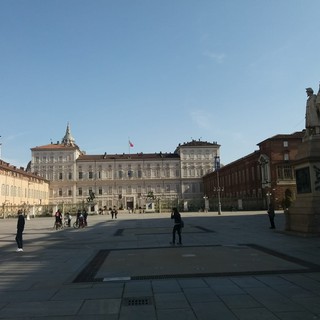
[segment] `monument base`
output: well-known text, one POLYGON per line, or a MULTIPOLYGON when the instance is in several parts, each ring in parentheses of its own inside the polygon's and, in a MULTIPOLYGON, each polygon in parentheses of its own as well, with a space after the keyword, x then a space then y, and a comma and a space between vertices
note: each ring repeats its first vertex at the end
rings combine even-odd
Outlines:
POLYGON ((320 235, 320 147, 319 149, 320 141, 320 135, 314 135, 304 139, 298 151, 295 161, 295 167, 297 187, 297 196, 295 201, 286 213, 286 230, 299 233, 320 235))
POLYGON ((308 234, 320 234, 320 197, 315 198, 311 196, 307 197, 301 197, 295 201, 293 206, 289 209, 285 216, 286 216, 286 231, 291 231, 299 233, 308 234))

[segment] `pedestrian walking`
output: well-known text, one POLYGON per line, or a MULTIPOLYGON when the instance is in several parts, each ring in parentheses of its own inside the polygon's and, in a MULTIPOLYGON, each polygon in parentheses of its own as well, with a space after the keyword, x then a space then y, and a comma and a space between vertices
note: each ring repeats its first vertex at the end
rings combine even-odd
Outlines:
POLYGON ((60 209, 59 208, 55 214, 55 226, 56 230, 60 229, 62 226, 62 214, 60 209))
POLYGON ((275 213, 274 206, 272 202, 270 202, 268 209, 268 214, 270 222, 270 229, 275 229, 275 222, 274 224, 275 213))
POLYGON ((111 211, 112 220, 113 218, 117 219, 117 216, 118 212, 115 206, 114 206, 112 210, 111 211))
POLYGON ((84 226, 86 227, 88 225, 87 220, 88 214, 86 210, 83 211, 83 216, 84 226))
POLYGON ((24 218, 22 210, 18 210, 18 214, 17 229, 16 237, 15 238, 18 248, 16 251, 18 252, 22 252, 23 250, 23 235, 22 235, 24 230, 25 222, 25 218, 24 218))
POLYGON ((71 227, 71 215, 68 211, 66 214, 67 224, 68 227, 71 227))
POLYGON ((172 211, 171 215, 171 219, 174 219, 174 226, 172 232, 172 242, 170 242, 170 244, 175 245, 176 233, 178 233, 179 242, 176 244, 181 245, 182 245, 182 238, 181 234, 183 223, 181 216, 177 209, 178 208, 173 208, 172 211))

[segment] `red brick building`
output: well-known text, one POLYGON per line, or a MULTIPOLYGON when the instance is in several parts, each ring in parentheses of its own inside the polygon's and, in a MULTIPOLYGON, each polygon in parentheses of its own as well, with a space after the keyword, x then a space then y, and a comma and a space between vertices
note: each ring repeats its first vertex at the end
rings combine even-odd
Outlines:
POLYGON ((209 205, 211 210, 215 210, 218 206, 218 192, 220 195, 222 209, 227 210, 234 208, 247 210, 266 209, 270 200, 274 200, 276 209, 287 207, 291 200, 295 198, 296 190, 296 185, 293 162, 297 153, 298 146, 301 144, 304 131, 291 134, 279 134, 258 143, 259 149, 250 154, 227 165, 223 166, 218 170, 204 176, 203 180, 204 184, 204 195, 209 198, 209 205))

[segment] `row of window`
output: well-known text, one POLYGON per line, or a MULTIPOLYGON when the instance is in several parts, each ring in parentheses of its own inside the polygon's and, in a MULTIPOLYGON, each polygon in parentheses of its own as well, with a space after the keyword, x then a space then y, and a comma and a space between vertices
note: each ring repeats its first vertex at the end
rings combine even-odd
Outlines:
POLYGON ((39 199, 46 199, 47 197, 47 192, 33 189, 31 188, 23 188, 12 185, 11 186, 7 184, 2 184, 1 187, 1 196, 24 198, 39 199))
POLYGON ((260 189, 254 189, 250 190, 245 190, 233 192, 229 192, 223 193, 223 196, 226 197, 246 198, 261 198, 262 196, 262 190, 260 189))
POLYGON ((41 156, 43 157, 35 156, 33 162, 38 164, 43 163, 51 163, 62 162, 66 162, 73 161, 74 160, 73 155, 68 155, 64 156, 60 155, 56 156, 57 155, 52 155, 48 156, 41 156))
MULTIPOLYGON (((180 171, 178 170, 174 172, 175 176, 169 171, 165 171, 163 176, 160 171, 156 171, 152 172, 152 171, 147 170, 143 173, 142 171, 133 172, 135 171, 119 171, 114 174, 113 172, 105 172, 104 176, 101 171, 95 173, 91 171, 89 172, 81 172, 83 171, 78 172, 78 180, 82 180, 89 179, 89 180, 96 179, 131 179, 138 178, 136 179, 151 178, 180 178, 180 171)), ((66 172, 68 173, 60 172, 56 173, 50 172, 42 172, 43 177, 49 180, 73 180, 73 176, 72 172, 66 172)))
POLYGON ((212 169, 208 168, 206 169, 200 168, 191 168, 187 169, 183 169, 182 172, 183 173, 182 176, 185 177, 197 177, 201 178, 205 174, 212 172, 212 169))
MULTIPOLYGON (((99 171, 95 173, 96 172, 91 171, 87 172, 78 172, 78 180, 89 179, 131 179, 138 178, 136 179, 151 178, 180 178, 180 171, 176 170, 173 176, 173 172, 169 170, 162 172, 159 170, 145 170, 144 172, 140 170, 136 171, 131 170, 127 171, 120 170, 115 173, 112 171, 103 173, 99 171)), ((43 177, 49 180, 73 180, 73 176, 72 172, 58 172, 56 175, 52 172, 47 172, 41 171, 45 173, 43 173, 43 177)), ((183 169, 182 174, 183 178, 190 177, 197 177, 201 178, 203 175, 212 171, 210 168, 205 169, 201 168, 196 169, 192 168, 190 169, 183 169)))
MULTIPOLYGON (((61 155, 57 155, 53 153, 53 154, 49 155, 37 156, 39 155, 34 156, 34 160, 33 162, 38 164, 41 163, 48 163, 63 162, 67 162, 75 160, 73 154, 61 155)), ((202 154, 201 150, 197 150, 197 152, 192 151, 187 153, 185 152, 181 153, 181 158, 185 159, 184 160, 188 159, 192 160, 194 159, 201 160, 206 159, 204 160, 209 160, 212 155, 210 151, 208 150, 203 153, 202 154)))
MULTIPOLYGON (((139 186, 130 186, 130 185, 125 188, 121 186, 114 188, 113 186, 105 187, 98 187, 96 191, 91 187, 85 189, 80 187, 77 190, 77 196, 85 196, 85 197, 89 196, 92 191, 97 195, 116 195, 125 194, 129 195, 136 194, 147 194, 148 192, 165 193, 180 193, 180 184, 168 184, 164 186, 158 185, 154 187, 150 186, 145 187, 139 186)), ((57 192, 58 196, 62 197, 63 196, 74 196, 71 188, 65 189, 59 188, 57 192)))
MULTIPOLYGON (((249 176, 249 168, 244 169, 237 172, 234 172, 229 175, 221 176, 219 178, 219 183, 221 187, 223 186, 228 192, 228 186, 232 186, 244 184, 248 184, 251 181, 261 181, 261 175, 258 167, 256 171, 252 166, 251 171, 251 176, 249 176)), ((278 165, 276 170, 277 176, 277 180, 285 180, 289 181, 295 179, 293 166, 289 165, 278 165)), ((218 184, 218 180, 210 180, 209 185, 210 190, 214 190, 218 184)), ((263 170, 263 180, 262 182, 266 181, 270 179, 268 171, 264 172, 263 170)), ((259 191, 249 191, 251 192, 246 192, 246 194, 255 194, 259 191)), ((263 169, 269 169, 266 165, 263 169)))
POLYGON ((211 155, 212 156, 213 156, 209 150, 208 150, 203 154, 202 155, 201 150, 197 150, 196 154, 194 151, 188 152, 181 152, 180 155, 181 159, 184 160, 188 160, 188 159, 192 160, 196 159, 198 160, 202 160, 204 159, 209 160, 211 155))
MULTIPOLYGON (((226 186, 230 185, 246 183, 250 181, 259 181, 261 178, 260 167, 255 167, 257 168, 252 167, 251 170, 251 175, 249 174, 250 170, 249 168, 244 169, 237 172, 233 172, 231 175, 223 176, 220 179, 221 183, 225 185, 226 186)), ((277 167, 277 179, 280 180, 293 180, 294 178, 294 170, 292 166, 290 165, 280 165, 278 166, 277 167)), ((267 178, 264 180, 269 180, 269 173, 267 172, 263 172, 263 177, 267 178)), ((265 167, 261 169, 268 169, 267 165, 265 167)))
MULTIPOLYGON (((233 185, 237 185, 246 183, 250 181, 255 181, 260 180, 261 173, 260 172, 260 168, 261 167, 257 166, 256 167, 246 168, 241 169, 236 171, 228 172, 220 175, 220 185, 228 186, 233 185)), ((213 184, 216 182, 212 181, 210 182, 213 184)))

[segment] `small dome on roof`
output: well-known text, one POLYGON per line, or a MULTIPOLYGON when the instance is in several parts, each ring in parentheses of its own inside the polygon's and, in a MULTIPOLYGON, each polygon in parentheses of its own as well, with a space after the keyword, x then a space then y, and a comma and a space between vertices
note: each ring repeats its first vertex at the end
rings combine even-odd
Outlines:
POLYGON ((75 140, 72 135, 71 132, 69 123, 68 122, 65 135, 62 139, 62 144, 69 146, 75 146, 75 140))

